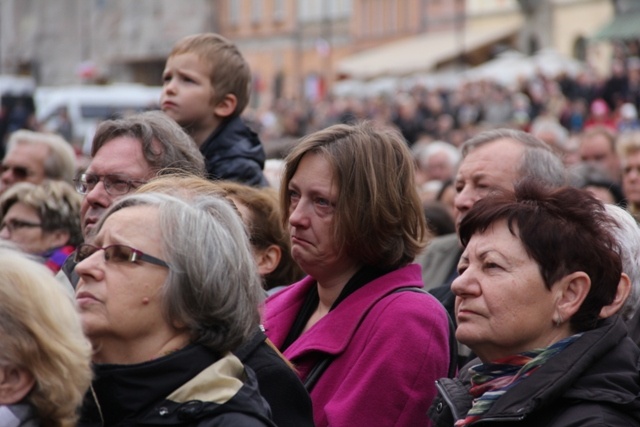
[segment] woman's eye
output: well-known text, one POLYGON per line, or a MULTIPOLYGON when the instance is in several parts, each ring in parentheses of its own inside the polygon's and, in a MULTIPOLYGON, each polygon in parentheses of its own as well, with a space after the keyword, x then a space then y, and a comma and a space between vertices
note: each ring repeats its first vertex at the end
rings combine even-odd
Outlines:
POLYGON ((484 268, 487 269, 499 269, 502 267, 497 264, 492 262, 488 262, 484 263, 484 268))
POLYGON ((289 190, 288 193, 289 200, 298 200, 300 196, 298 195, 300 194, 293 190, 289 190))
POLYGON ((331 205, 329 201, 327 199, 321 198, 317 198, 316 201, 317 204, 321 206, 326 207, 331 205))

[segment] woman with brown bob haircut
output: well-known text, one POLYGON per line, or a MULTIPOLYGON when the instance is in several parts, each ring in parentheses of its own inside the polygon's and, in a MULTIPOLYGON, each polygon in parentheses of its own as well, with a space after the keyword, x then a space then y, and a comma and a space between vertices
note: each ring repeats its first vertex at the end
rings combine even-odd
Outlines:
POLYGON ((354 125, 336 125, 307 136, 287 155, 281 186, 281 199, 284 224, 289 228, 293 258, 308 276, 269 298, 265 310, 265 332, 288 359, 293 362, 311 394, 316 426, 341 425, 379 425, 412 426, 427 422, 425 412, 435 394, 434 379, 440 374, 445 376, 449 366, 448 321, 443 308, 432 296, 420 292, 423 286, 420 267, 411 261, 424 245, 427 232, 420 200, 415 186, 413 159, 405 141, 397 131, 362 123, 354 125))

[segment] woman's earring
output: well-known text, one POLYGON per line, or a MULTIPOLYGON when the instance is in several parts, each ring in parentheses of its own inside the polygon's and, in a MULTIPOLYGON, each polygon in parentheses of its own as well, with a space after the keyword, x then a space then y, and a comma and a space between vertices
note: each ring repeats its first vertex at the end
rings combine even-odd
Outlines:
POLYGON ((554 326, 559 327, 561 326, 564 321, 561 315, 559 315, 557 319, 555 318, 554 317, 553 322, 554 326))

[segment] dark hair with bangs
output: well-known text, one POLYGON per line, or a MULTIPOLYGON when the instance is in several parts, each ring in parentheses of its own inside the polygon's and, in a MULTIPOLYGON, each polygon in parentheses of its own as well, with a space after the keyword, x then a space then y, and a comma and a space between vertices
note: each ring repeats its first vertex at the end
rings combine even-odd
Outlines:
POLYGON ((559 280, 567 275, 577 271, 585 272, 590 277, 591 287, 583 304, 570 321, 573 329, 578 332, 595 328, 602 307, 613 302, 622 270, 617 242, 609 230, 618 225, 606 212, 602 203, 586 191, 571 187, 551 189, 531 180, 525 180, 517 185, 514 191, 499 191, 477 202, 462 220, 459 229, 460 240, 465 248, 474 234, 482 233, 498 221, 505 220, 511 233, 520 239, 528 255, 537 263, 546 286, 549 290, 559 280))
POLYGON ((427 229, 421 203, 415 185, 413 157, 403 137, 396 129, 375 127, 371 122, 362 122, 351 125, 334 125, 303 138, 287 157, 282 177, 281 190, 282 217, 284 225, 288 223, 290 200, 288 193, 288 186, 303 156, 310 153, 321 155, 330 163, 332 175, 339 189, 334 220, 334 242, 344 253, 365 265, 389 269, 398 268, 412 262, 416 255, 426 245, 427 229))

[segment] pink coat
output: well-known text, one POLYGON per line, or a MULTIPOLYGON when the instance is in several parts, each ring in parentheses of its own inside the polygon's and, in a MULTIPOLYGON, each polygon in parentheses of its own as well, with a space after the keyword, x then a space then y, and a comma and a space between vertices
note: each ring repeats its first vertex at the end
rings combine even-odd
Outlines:
MULTIPOLYGON (((435 380, 446 376, 449 364, 448 323, 445 311, 439 302, 430 295, 408 291, 392 293, 395 289, 409 286, 422 287, 421 269, 416 263, 385 275, 367 284, 353 293, 295 341, 283 354, 295 364, 302 381, 324 354, 336 356, 311 391, 316 427, 365 426, 430 426, 426 413, 436 393, 435 380)), ((309 276, 271 297, 266 302, 264 326, 267 334, 277 347, 281 347, 311 286, 315 286, 315 281, 309 276)))

